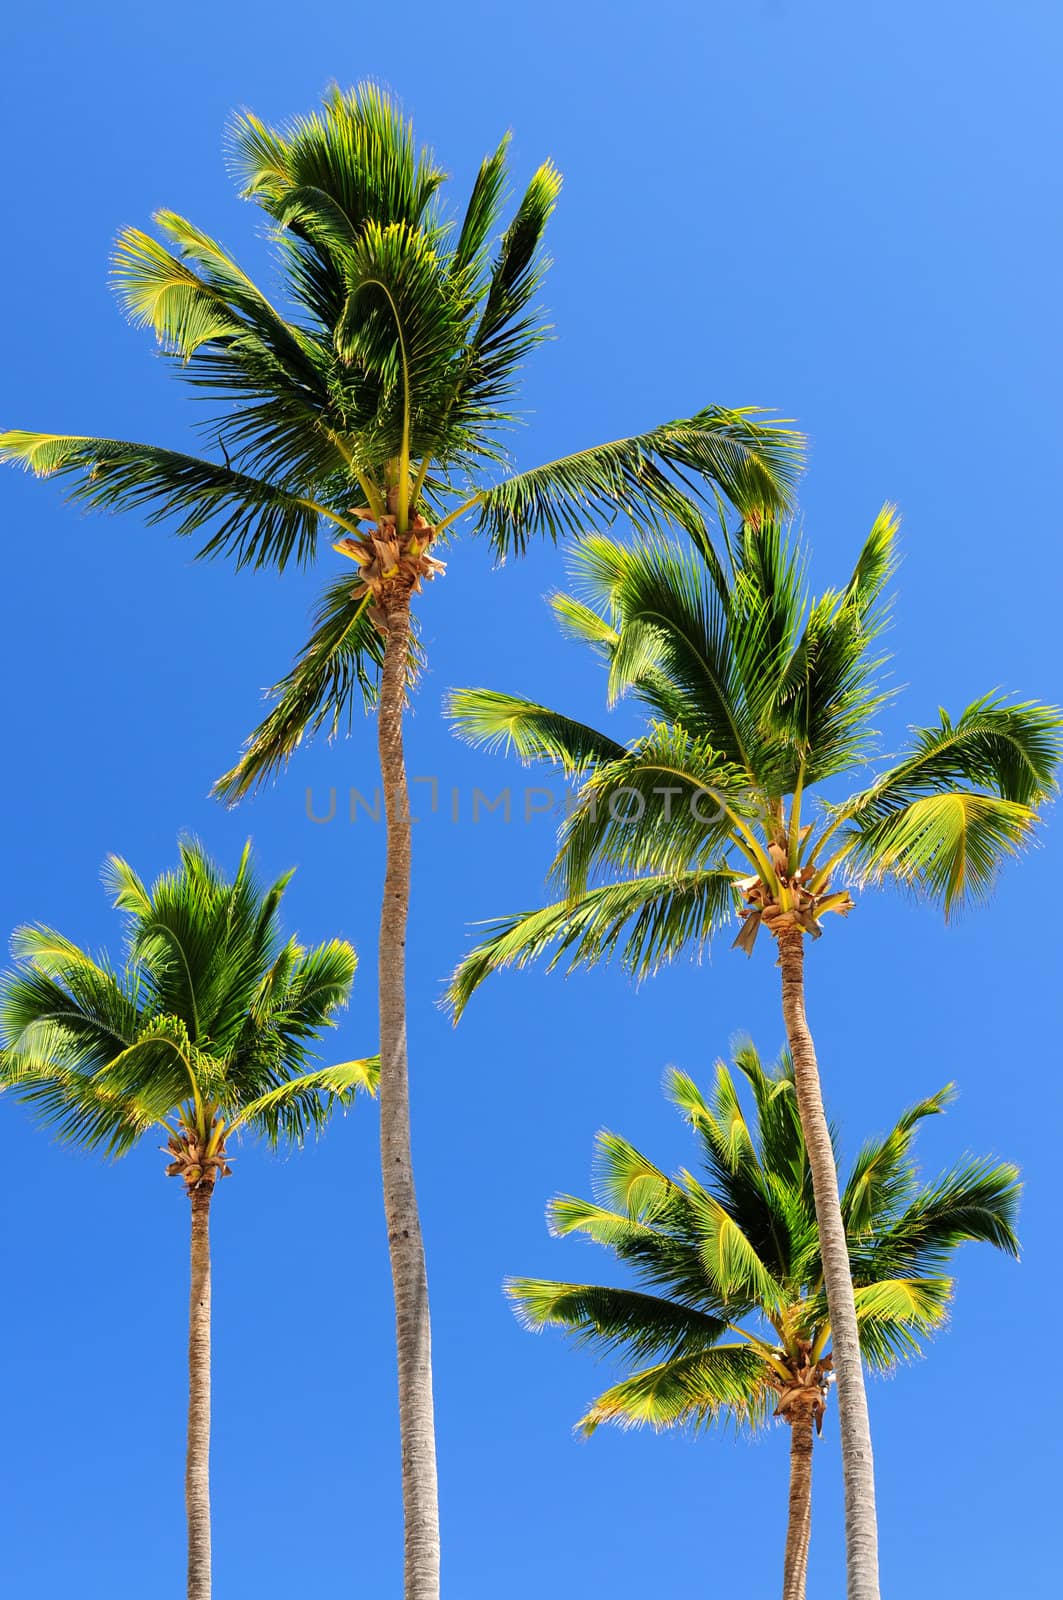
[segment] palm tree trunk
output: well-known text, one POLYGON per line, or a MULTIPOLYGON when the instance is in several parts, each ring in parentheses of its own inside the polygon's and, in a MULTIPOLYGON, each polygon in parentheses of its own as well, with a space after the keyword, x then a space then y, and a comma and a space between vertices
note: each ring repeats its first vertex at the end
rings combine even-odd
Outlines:
POLYGON ((783 1600, 805 1600, 811 1525, 811 1503, 813 1428, 812 1410, 807 1406, 798 1406, 789 1422, 791 1431, 788 1523, 784 1562, 783 1600))
POLYGON ((797 1102, 810 1162, 830 1322, 834 1368, 837 1374, 845 1506, 848 1600, 879 1600, 878 1552, 873 1457, 849 1259, 840 1204, 836 1164, 822 1100, 817 1061, 804 1006, 804 933, 798 929, 785 929, 778 934, 783 1013, 794 1069, 797 1102))
POLYGON ((406 1028, 405 949, 410 893, 411 841, 409 801, 403 746, 403 726, 410 633, 409 600, 390 604, 378 715, 378 738, 386 817, 387 854, 379 940, 380 1080, 381 1144, 384 1201, 395 1302, 405 1539, 405 1600, 438 1600, 440 1553, 429 1302, 424 1250, 412 1170, 406 1028))
POLYGON ((209 1464, 211 1424, 211 1273, 209 1219, 212 1185, 191 1189, 191 1272, 189 1325, 189 1397, 185 1487, 188 1547, 187 1600, 211 1600, 211 1526, 209 1464))

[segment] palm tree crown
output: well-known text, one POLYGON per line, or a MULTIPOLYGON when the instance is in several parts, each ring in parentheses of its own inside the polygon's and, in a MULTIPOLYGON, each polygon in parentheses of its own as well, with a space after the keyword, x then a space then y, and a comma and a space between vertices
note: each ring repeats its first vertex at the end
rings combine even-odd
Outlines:
MULTIPOLYGON (((580 1425, 588 1433, 604 1422, 662 1427, 732 1418, 752 1426, 809 1407, 820 1424, 831 1375, 830 1334, 809 1161, 797 1109, 789 1058, 766 1070, 751 1044, 736 1049, 734 1061, 753 1096, 754 1116, 747 1118, 734 1073, 721 1061, 707 1098, 683 1072, 669 1071, 666 1091, 696 1133, 703 1176, 684 1170, 669 1178, 630 1143, 608 1132, 598 1135, 596 1200, 557 1197, 548 1210, 555 1234, 581 1233, 607 1247, 634 1275, 638 1288, 514 1279, 507 1286, 523 1320, 533 1328, 556 1325, 602 1351, 619 1351, 631 1372, 596 1399, 580 1425)), ((982 1239, 1016 1256, 1014 1221, 1020 1187, 1015 1167, 987 1160, 966 1160, 930 1184, 921 1182, 909 1150, 919 1121, 944 1109, 952 1093, 948 1087, 906 1111, 886 1136, 864 1144, 851 1169, 841 1198, 850 1250, 862 1354, 868 1366, 881 1372, 920 1350, 920 1339, 942 1326, 953 1286, 945 1268, 962 1242, 982 1239)))
POLYGON ((800 930, 818 939, 824 915, 851 910, 849 884, 894 880, 943 904, 946 913, 989 890, 1001 860, 1030 840, 1041 805, 1055 788, 1063 722, 1056 708, 988 695, 912 734, 909 751, 848 799, 810 807, 812 789, 858 774, 875 752, 873 720, 886 698, 879 685, 886 589, 895 565, 897 518, 888 506, 878 515, 845 586, 807 599, 802 545, 774 520, 745 521, 720 554, 708 542, 651 535, 630 546, 605 536, 586 538, 573 556, 581 593, 553 599, 563 627, 595 650, 607 665, 610 701, 630 692, 648 708, 648 731, 628 746, 535 702, 486 690, 459 690, 450 699, 459 733, 476 744, 513 747, 522 758, 551 760, 582 782, 554 867, 565 897, 546 909, 500 920, 457 970, 450 995, 458 1011, 490 970, 525 963, 552 946, 576 966, 620 951, 627 968, 640 977, 691 945, 698 949, 737 911, 743 922, 736 943, 750 953, 759 928, 800 930))
POLYGON ((622 510, 702 528, 698 483, 707 480, 747 510, 785 503, 799 458, 798 436, 760 422, 753 411, 709 407, 693 416, 520 473, 509 472, 503 438, 516 420, 513 398, 520 363, 548 331, 534 304, 545 265, 540 242, 560 189, 560 176, 549 161, 537 170, 500 237, 496 237, 505 204, 507 139, 481 165, 460 223, 448 222, 439 203, 445 175, 388 95, 367 84, 353 92, 332 91, 321 110, 277 130, 244 113, 231 128, 232 160, 244 195, 265 212, 280 269, 282 296, 267 296, 221 245, 171 210, 155 216, 162 240, 131 227, 118 238, 115 283, 130 318, 152 329, 186 381, 218 400, 222 410, 206 428, 207 458, 115 439, 13 431, 0 435, 0 457, 70 481, 75 498, 94 506, 145 510, 149 521, 172 520, 180 534, 208 531, 202 552, 280 568, 316 557, 322 527, 359 569, 354 587, 349 567, 324 592, 313 636, 242 764, 221 786, 234 799, 282 763, 307 728, 336 723, 361 692, 374 693, 391 593, 407 594, 442 568, 429 549, 461 515, 502 554, 521 551, 528 538, 602 525, 622 510))
POLYGON ((13 936, 17 965, 0 992, 0 1037, 3 1043, 3 1084, 66 1140, 122 1156, 150 1131, 162 1129, 171 1158, 169 1174, 182 1177, 190 1191, 212 1188, 218 1176, 228 1174, 229 1140, 242 1131, 268 1139, 300 1141, 358 1089, 374 1090, 377 1070, 375 1057, 322 1068, 312 1066, 312 1047, 347 1001, 357 961, 351 945, 336 939, 309 949, 281 933, 278 910, 290 873, 263 892, 254 881, 246 848, 234 878, 228 882, 196 842, 181 845, 179 869, 146 886, 126 862, 112 856, 104 874, 117 908, 127 914, 126 961, 121 969, 88 954, 50 927, 24 927, 13 936))

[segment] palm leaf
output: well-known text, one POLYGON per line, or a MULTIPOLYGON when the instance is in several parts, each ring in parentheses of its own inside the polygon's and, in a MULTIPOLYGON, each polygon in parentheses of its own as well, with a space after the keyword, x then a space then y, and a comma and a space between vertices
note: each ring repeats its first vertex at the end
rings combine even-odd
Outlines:
POLYGON ((628 1377, 599 1396, 578 1425, 583 1434, 590 1436, 602 1423, 611 1422, 626 1428, 648 1425, 658 1430, 686 1423, 701 1426, 716 1419, 723 1410, 731 1413, 737 1420, 755 1426, 767 1419, 768 1393, 765 1365, 748 1345, 718 1344, 712 1349, 671 1359, 628 1377))
POLYGON ((291 558, 305 565, 316 555, 318 524, 322 509, 312 501, 276 485, 209 461, 152 446, 108 439, 11 431, 0 435, 0 460, 18 462, 41 477, 55 476, 72 480, 71 498, 96 508, 130 510, 145 508, 148 524, 174 518, 178 536, 188 536, 211 524, 217 524, 199 553, 204 556, 225 553, 235 556, 238 566, 273 564, 282 570, 291 558))
POLYGON ((599 446, 509 477, 478 495, 476 530, 485 533, 500 555, 522 553, 530 537, 543 533, 553 539, 609 526, 620 513, 656 526, 671 520, 701 535, 704 525, 693 483, 703 479, 718 485, 739 509, 752 511, 787 505, 801 455, 798 436, 754 421, 755 412, 708 408, 689 420, 666 424, 639 435, 599 446))
POLYGON ((713 868, 643 877, 590 890, 574 900, 563 900, 538 911, 497 919, 490 932, 459 965, 451 978, 446 998, 457 1020, 475 989, 492 972, 511 965, 522 968, 555 946, 547 971, 568 957, 567 971, 594 964, 619 949, 623 967, 637 979, 648 975, 686 949, 698 953, 732 914, 734 905, 734 873, 713 868))
POLYGON ((213 793, 233 804, 280 771, 305 738, 325 728, 330 738, 351 725, 356 705, 372 706, 375 702, 378 672, 383 658, 384 639, 368 617, 368 597, 352 594, 352 579, 346 575, 333 580, 326 589, 314 620, 314 631, 290 672, 272 692, 277 702, 249 739, 238 764, 216 782, 213 793))
POLYGON ((602 1351, 623 1350, 638 1360, 665 1354, 686 1354, 711 1348, 729 1330, 726 1320, 662 1298, 630 1290, 583 1284, 562 1283, 531 1279, 507 1279, 505 1288, 523 1325, 533 1331, 556 1325, 573 1334, 577 1345, 591 1345, 602 1351))
POLYGON ((513 751, 525 762, 547 761, 560 765, 567 775, 579 775, 589 767, 626 755, 625 747, 590 727, 518 697, 480 689, 451 690, 445 701, 445 709, 460 737, 478 749, 513 751))

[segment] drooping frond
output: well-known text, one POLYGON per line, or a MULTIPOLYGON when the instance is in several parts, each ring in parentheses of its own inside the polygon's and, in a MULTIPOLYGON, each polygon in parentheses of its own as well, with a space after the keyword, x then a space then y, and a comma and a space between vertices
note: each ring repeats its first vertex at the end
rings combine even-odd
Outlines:
POLYGON ((731 410, 711 406, 687 421, 664 424, 641 435, 598 446, 511 476, 479 493, 475 527, 486 534, 500 555, 521 554, 530 538, 544 533, 553 539, 609 527, 621 514, 657 527, 671 521, 702 537, 705 523, 698 502, 701 481, 717 484, 734 504, 751 515, 787 506, 800 462, 800 436, 758 423, 754 409, 731 410))
POLYGON ((305 1073, 284 1082, 240 1107, 231 1129, 246 1128, 261 1135, 274 1145, 282 1139, 297 1145, 302 1143, 310 1132, 320 1130, 336 1107, 348 1105, 359 1090, 375 1096, 379 1079, 379 1057, 375 1056, 305 1073))
POLYGON ((901 1279, 881 1279, 871 1284, 855 1287, 854 1294, 861 1351, 868 1365, 877 1370, 889 1370, 898 1360, 921 1354, 920 1340, 940 1328, 946 1319, 953 1286, 950 1279, 924 1277, 901 1279))
POLYGON ((673 1359, 634 1374, 601 1394, 577 1425, 586 1436, 592 1434, 601 1424, 611 1422, 626 1428, 648 1425, 657 1430, 685 1424, 701 1426, 716 1420, 722 1411, 731 1414, 736 1420, 754 1426, 766 1420, 770 1407, 764 1364, 748 1344, 719 1344, 709 1350, 673 1359))
POLYGON ((27 1106, 41 1123, 53 1130, 60 1141, 103 1152, 111 1158, 124 1154, 158 1122, 155 1114, 146 1111, 133 1097, 103 1087, 90 1074, 73 1069, 49 1068, 36 1057, 26 1058, 7 1048, 0 1055, 0 1089, 27 1106))
POLYGON ((444 707, 461 738, 479 749, 513 751, 525 762, 546 761, 560 766, 567 775, 578 775, 596 764, 625 756, 625 746, 585 725, 522 698, 480 689, 451 690, 444 707))
POLYGON ((853 846, 849 862, 861 881, 875 884, 892 879, 942 904, 947 916, 960 904, 985 898, 991 891, 1004 860, 1019 853, 1030 841, 1039 816, 1035 808, 981 793, 957 791, 921 797, 861 831, 853 846))
POLYGON ((272 564, 281 569, 292 559, 307 565, 316 553, 318 527, 323 508, 301 495, 277 485, 197 457, 152 446, 107 439, 11 431, 0 435, 0 460, 18 462, 41 477, 59 476, 72 482, 71 498, 99 509, 144 510, 149 525, 174 518, 176 534, 186 536, 211 527, 210 535, 199 551, 202 556, 225 552, 234 556, 239 566, 272 564))
POLYGON ((505 1286, 523 1325, 534 1331, 556 1325, 573 1334, 577 1345, 590 1345, 601 1351, 622 1350, 637 1359, 702 1351, 717 1343, 729 1328, 726 1319, 676 1302, 631 1290, 529 1279, 508 1279, 505 1286))
POLYGON ((524 967, 554 947, 547 971, 568 956, 568 973, 618 952, 625 969, 638 979, 648 975, 686 950, 696 955, 731 917, 734 906, 734 872, 713 868, 649 876, 586 891, 573 901, 563 900, 538 911, 497 919, 490 932, 457 966, 447 991, 447 1000, 457 1020, 475 989, 492 972, 508 966, 524 967))
POLYGON ((748 862, 756 846, 751 826, 758 818, 742 771, 721 757, 709 740, 689 736, 683 728, 654 723, 649 733, 618 757, 593 768, 580 789, 575 806, 562 824, 555 874, 571 896, 581 894, 594 871, 667 874, 719 864, 723 853, 735 843, 748 862))
POLYGON ((991 888, 1000 862, 1027 844, 1037 820, 1037 807, 1055 790, 1058 765, 1063 754, 1063 717, 1058 709, 1033 702, 1012 705, 993 695, 971 704, 954 723, 943 710, 937 727, 916 729, 912 754, 884 774, 868 789, 837 809, 838 822, 852 833, 852 865, 863 879, 876 883, 892 877, 942 902, 947 912, 962 901, 981 897, 991 888))
POLYGON ((856 1280, 870 1281, 879 1276, 939 1275, 952 1252, 965 1242, 984 1241, 1017 1258, 1019 1249, 1015 1228, 1021 1185, 1016 1167, 989 1159, 967 1159, 935 1181, 920 1188, 902 1208, 880 1222, 869 1239, 855 1239, 851 1252, 856 1280))
POLYGON ((249 739, 239 763, 215 783, 214 793, 232 804, 278 773, 305 738, 323 729, 333 738, 345 724, 349 729, 356 705, 373 706, 376 694, 376 672, 382 660, 384 639, 368 618, 368 596, 352 596, 352 578, 346 574, 328 584, 314 620, 314 631, 290 671, 273 692, 276 703, 249 739))

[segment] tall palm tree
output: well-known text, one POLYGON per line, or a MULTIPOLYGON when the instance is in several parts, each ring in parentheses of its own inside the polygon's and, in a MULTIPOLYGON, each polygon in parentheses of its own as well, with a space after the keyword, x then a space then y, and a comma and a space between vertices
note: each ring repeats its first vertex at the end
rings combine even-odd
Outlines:
MULTIPOLYGON (((603 1422, 662 1428, 732 1419, 759 1428, 774 1414, 790 1426, 790 1473, 782 1600, 804 1600, 810 1535, 813 1433, 821 1430, 832 1377, 831 1334, 808 1156, 795 1100, 793 1067, 787 1057, 766 1071, 751 1044, 737 1049, 734 1060, 751 1089, 756 1114, 750 1126, 734 1076, 721 1060, 707 1100, 689 1077, 672 1069, 666 1091, 698 1135, 704 1181, 683 1170, 670 1179, 630 1143, 606 1131, 597 1136, 597 1201, 560 1196, 548 1208, 552 1232, 587 1234, 632 1269, 638 1289, 516 1278, 506 1285, 523 1321, 533 1329, 555 1324, 602 1351, 620 1350, 631 1371, 596 1399, 579 1425, 589 1435, 603 1422)), ((842 1210, 850 1243, 857 1323, 864 1362, 880 1372, 919 1351, 921 1338, 942 1326, 954 1285, 944 1269, 958 1245, 981 1239, 1017 1256, 1013 1226, 1019 1191, 1018 1171, 1010 1165, 968 1159, 930 1184, 922 1184, 908 1152, 919 1121, 943 1110, 952 1093, 950 1086, 906 1111, 887 1135, 863 1145, 843 1190, 842 1210)))
POLYGON ((448 223, 438 201, 445 174, 385 93, 367 86, 329 95, 322 110, 278 129, 242 114, 232 128, 232 158, 243 192, 268 218, 283 294, 268 297, 221 246, 184 218, 163 210, 155 218, 163 240, 131 228, 121 233, 116 254, 116 284, 131 319, 152 328, 188 383, 216 397, 222 408, 207 430, 210 458, 112 439, 15 431, 0 435, 0 457, 69 481, 75 499, 93 506, 145 511, 149 523, 172 518, 183 535, 209 530, 201 552, 257 566, 313 562, 323 530, 356 565, 328 578, 311 638, 278 690, 277 703, 218 792, 234 801, 281 767, 308 731, 337 728, 363 694, 375 703, 388 837, 379 952, 382 1178, 396 1302, 408 1600, 433 1600, 438 1593, 439 1545, 427 1279, 410 1153, 404 960, 411 850, 402 717, 416 657, 410 598, 443 568, 435 553, 458 523, 487 538, 498 556, 521 553, 530 537, 600 528, 624 510, 704 531, 702 489, 711 486, 751 513, 785 504, 800 455, 797 435, 759 421, 754 411, 715 408, 515 474, 502 444, 512 423, 519 366, 548 331, 535 305, 545 263, 539 246, 561 179, 549 161, 535 172, 505 231, 495 240, 505 201, 507 140, 482 162, 459 224, 448 223))
POLYGON ((189 1327, 189 1398, 185 1487, 188 1537, 187 1600, 210 1600, 211 1540, 209 1473, 211 1394, 211 1276, 209 1213, 217 1179, 229 1175, 233 1140, 242 1134, 298 1144, 359 1088, 375 1092, 379 1063, 375 1057, 318 1069, 310 1065, 313 1046, 347 1001, 357 961, 350 945, 336 939, 309 949, 282 935, 279 912, 289 873, 263 892, 253 879, 247 847, 230 882, 196 843, 183 843, 179 867, 147 887, 124 860, 111 856, 104 871, 116 907, 127 915, 125 962, 121 969, 90 955, 50 927, 23 927, 13 936, 16 965, 0 988, 0 1086, 28 1104, 35 1116, 65 1140, 118 1158, 151 1133, 162 1133, 170 1159, 165 1172, 182 1180, 191 1208, 191 1279, 189 1327))
POLYGON ((649 536, 635 546, 596 536, 580 545, 575 559, 582 597, 560 596, 554 602, 564 627, 598 651, 608 667, 610 700, 630 691, 649 709, 648 730, 628 746, 532 701, 484 690, 459 690, 451 702, 460 732, 477 744, 512 746, 524 759, 547 759, 583 780, 553 868, 564 892, 553 906, 500 919, 456 971, 450 994, 459 1013, 476 986, 496 968, 525 964, 552 946, 575 967, 619 952, 628 970, 641 977, 685 949, 699 949, 737 913, 742 923, 735 945, 750 954, 762 926, 774 939, 781 971, 782 1007, 813 1180, 839 1388, 850 1600, 876 1600, 879 1592, 872 1452, 842 1212, 804 992, 805 944, 821 937, 823 917, 853 909, 848 885, 896 882, 952 910, 988 892, 1001 862, 1029 841, 1059 764, 1061 717, 1056 709, 989 696, 912 734, 909 751, 853 795, 812 805, 812 790, 854 783, 875 751, 873 721, 885 698, 878 685, 885 590, 895 566, 897 519, 888 506, 877 517, 845 586, 808 600, 801 544, 774 520, 745 521, 720 553, 705 541, 649 536))

